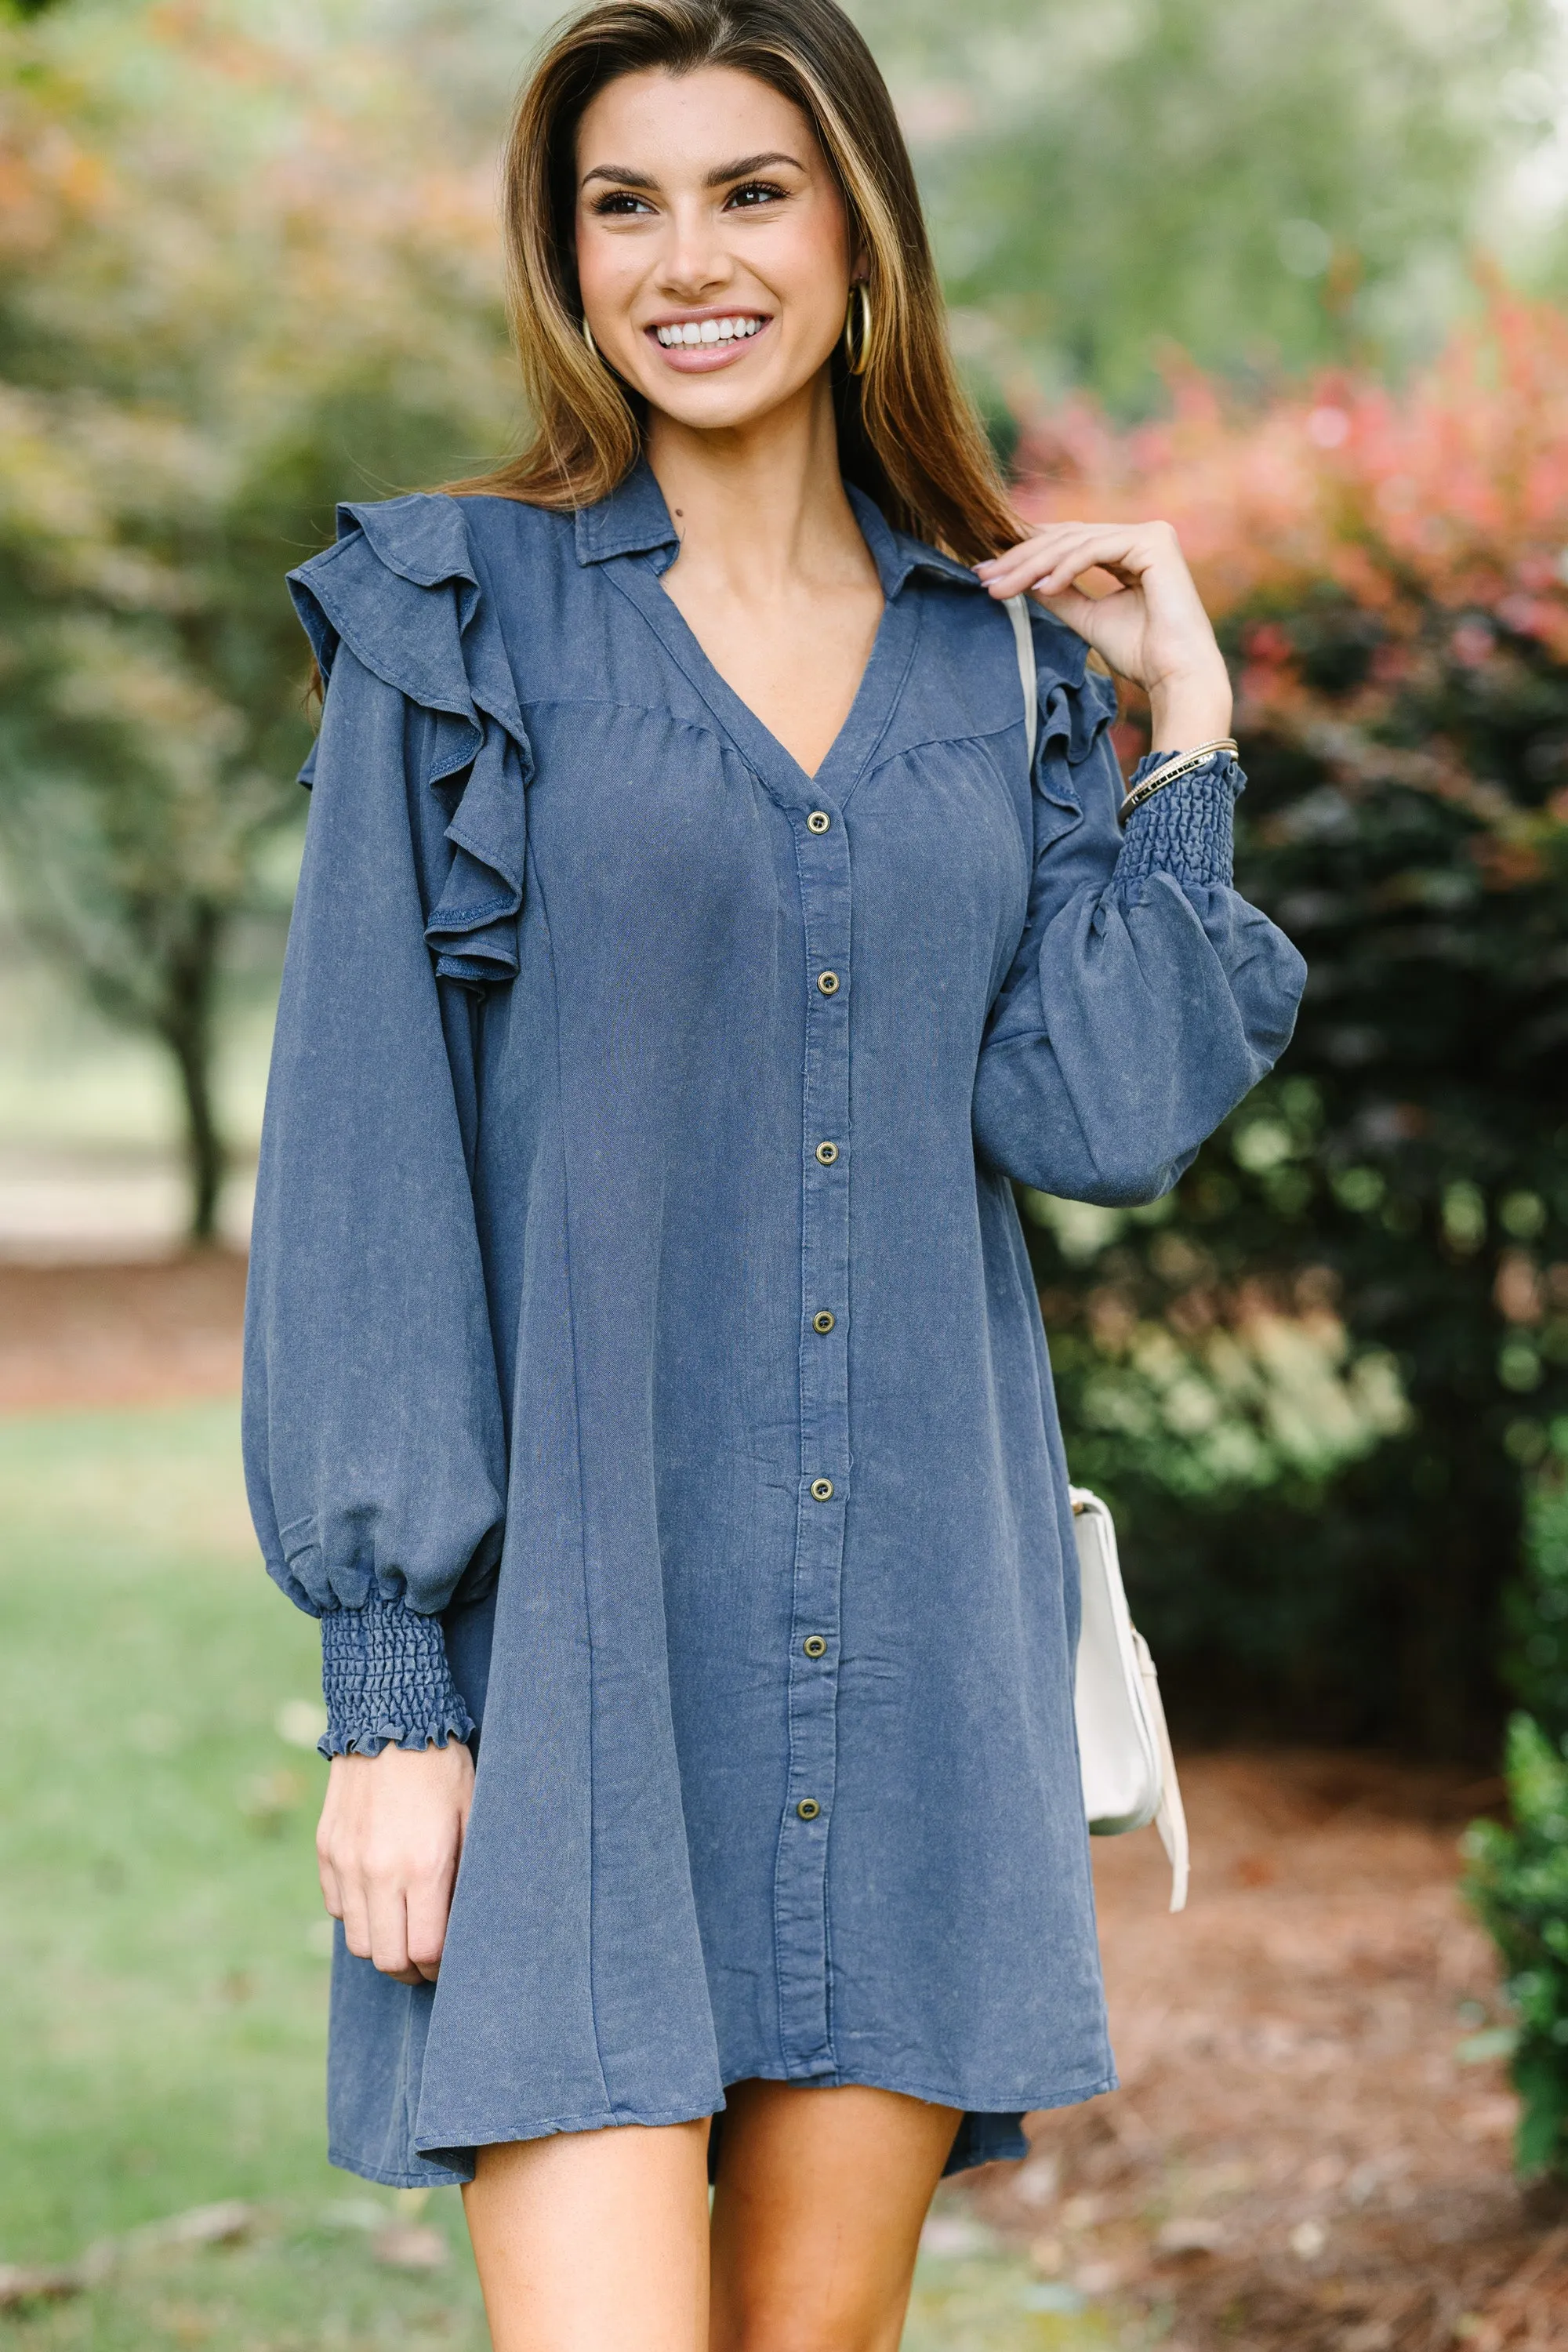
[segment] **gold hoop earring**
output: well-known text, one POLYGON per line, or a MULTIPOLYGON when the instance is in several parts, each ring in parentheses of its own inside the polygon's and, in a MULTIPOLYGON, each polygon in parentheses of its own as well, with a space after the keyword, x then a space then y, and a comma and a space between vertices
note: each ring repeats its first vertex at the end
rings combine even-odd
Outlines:
POLYGON ((600 356, 585 313, 582 320, 582 333, 589 352, 597 360, 600 356))
POLYGON ((843 337, 845 358, 849 373, 858 377, 865 374, 870 352, 872 316, 868 289, 863 282, 857 281, 851 289, 843 337))

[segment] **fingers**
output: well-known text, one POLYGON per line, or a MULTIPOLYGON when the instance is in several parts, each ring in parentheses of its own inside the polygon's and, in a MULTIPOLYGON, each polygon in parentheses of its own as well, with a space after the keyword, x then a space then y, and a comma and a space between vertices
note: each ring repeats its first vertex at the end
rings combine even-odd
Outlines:
POLYGON ((365 1948, 360 1949, 345 1922, 349 1948, 371 1959, 377 1971, 406 1985, 436 1980, 444 1943, 451 1885, 450 1874, 415 1879, 400 1885, 398 1873, 390 1872, 367 1878, 363 1890, 363 1904, 356 1906, 356 1921, 365 1948))
POLYGON ((415 1979, 435 1980, 439 1969, 450 1904, 451 1884, 449 1877, 439 1880, 427 1880, 409 1887, 405 1901, 405 1944, 408 1964, 415 1972, 415 1979))
POLYGON ((345 1892, 333 1858, 342 1794, 339 1759, 334 1759, 330 1768, 327 1792, 316 1830, 315 1847, 319 1880, 326 1910, 330 1916, 341 1921, 345 1919, 345 1892))
POLYGON ((1105 571, 1123 587, 1142 580, 1152 566, 1137 562, 1138 551, 1123 536, 1084 532, 1044 549, 1030 543, 998 561, 999 569, 984 582, 994 597, 1033 590, 1046 594, 1058 593, 1096 568, 1105 571))
POLYGON ((419 1970, 411 1967, 408 1949, 405 1890, 390 1876, 372 1875, 365 1886, 368 1956, 378 1971, 405 1983, 420 1981, 419 1970))
POLYGON ((1102 568, 1125 583, 1138 582, 1159 565, 1185 569, 1175 531, 1164 522, 1097 524, 1064 521, 1034 534, 1002 555, 975 566, 976 573, 994 596, 1003 596, 1031 589, 1044 595, 1058 593, 1092 568, 1102 568))
POLYGON ((998 561, 998 569, 985 583, 994 594, 1032 588, 1045 594, 1064 589, 1092 568, 1110 570, 1114 577, 1126 578, 1130 570, 1129 559, 1133 551, 1125 534, 1101 533, 1081 529, 1052 537, 1047 542, 1028 541, 998 561))
POLYGON ((1152 708, 1173 682, 1198 677, 1205 707, 1228 701, 1228 681, 1214 632, 1172 525, 1163 521, 1106 523, 1064 520, 1043 529, 1001 555, 975 566, 976 576, 994 599, 1027 593, 1090 645, 1113 672, 1148 691, 1152 708), (1117 584, 1092 595, 1080 583, 1097 570, 1117 584))
POLYGON ((999 555, 975 566, 982 577, 1005 567, 1053 562, 1071 551, 1091 543, 1114 562, 1142 568, 1181 553, 1179 540, 1172 525, 1163 521, 1089 521, 1064 520, 1043 527, 999 555))
POLYGON ((472 1791, 472 1761, 467 1748, 452 1742, 447 1748, 415 1751, 385 1748, 377 1758, 354 1756, 334 1759, 317 1839, 319 1874, 329 1910, 342 1920, 347 1949, 395 1980, 412 1985, 434 1979, 438 1970, 447 1916, 472 1791))
POLYGON ((355 1957, 365 1958, 373 1957, 369 1888, 366 1883, 356 1875, 344 1874, 340 1880, 343 1906, 342 1914, 346 1948, 355 1957))
POLYGON ((1104 614, 1097 610, 1110 599, 1091 596, 1073 586, 1056 593, 1047 593, 1037 588, 1030 593, 1056 617, 1092 644, 1096 642, 1096 622, 1103 624, 1104 614))
POLYGON ((342 1891, 326 1841, 319 1829, 317 1842, 318 1874, 326 1910, 331 1917, 342 1920, 343 1916, 343 1900, 342 1891))
POLYGON ((410 1948, 423 1956, 434 1943, 433 1959, 438 1964, 447 1909, 447 1887, 437 1890, 409 1880, 409 1874, 394 1855, 378 1856, 373 1850, 359 1857, 354 1867, 339 1874, 346 1948, 355 1957, 371 1960, 377 1971, 403 1983, 416 1984, 435 1976, 435 1966, 422 1967, 410 1948), (422 1923, 417 1933, 411 1936, 409 1922, 411 1903, 422 1923))

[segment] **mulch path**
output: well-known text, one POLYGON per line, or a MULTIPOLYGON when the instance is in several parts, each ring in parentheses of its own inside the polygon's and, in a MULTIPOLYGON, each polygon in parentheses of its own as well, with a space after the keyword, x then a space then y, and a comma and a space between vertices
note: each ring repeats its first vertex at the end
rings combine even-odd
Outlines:
MULTIPOLYGON (((1457 1895, 1458 1840, 1467 1819, 1498 1801, 1500 1788, 1369 1756, 1249 1753, 1191 1758, 1183 1768, 1195 1858, 1187 1914, 1167 1916, 1163 1860, 1152 1833, 1096 1843, 1097 1875, 1121 2092, 1037 2121, 1028 2164, 992 2168, 952 2193, 1027 2252, 1041 2275, 1155 2320, 1166 2352, 1556 2352, 1568 2348, 1568 2206, 1548 2210, 1516 2185, 1509 2167, 1515 2109, 1501 2064, 1463 2048, 1498 2017, 1493 1958, 1457 1895)), ((0 1264, 0 1412, 229 1396, 237 1391, 244 1259, 217 1250, 157 1263, 47 1268, 0 1264)))
POLYGON ((1501 2063, 1464 2050, 1498 2016, 1492 1950, 1457 1897, 1458 1840, 1466 1820, 1498 1799, 1498 1785, 1403 1769, 1384 1758, 1311 1753, 1200 1756, 1182 1769, 1194 1837, 1194 1892, 1186 1915, 1169 1917, 1162 1857, 1152 1833, 1096 1843, 1097 1881, 1121 2093, 1037 2121, 1029 2163, 983 2175, 973 2192, 986 2221, 1028 2249, 1040 2273, 1166 2320, 1165 2352, 1510 2352, 1568 2345, 1568 2210, 1542 2211, 1511 2179, 1509 2152, 1516 2109, 1501 2063))
POLYGON ((116 1265, 40 1266, 0 1262, 0 1412, 146 1403, 234 1395, 238 1391, 246 1260, 237 1252, 216 1249, 166 1259, 116 1265))

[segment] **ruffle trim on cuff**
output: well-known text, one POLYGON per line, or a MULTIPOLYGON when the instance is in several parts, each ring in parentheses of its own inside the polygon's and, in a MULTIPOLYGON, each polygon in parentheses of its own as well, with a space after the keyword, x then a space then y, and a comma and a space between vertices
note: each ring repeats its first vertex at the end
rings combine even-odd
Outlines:
MULTIPOLYGON (((1217 754, 1212 761, 1157 791, 1129 819, 1113 880, 1115 887, 1136 883, 1162 872, 1186 887, 1231 887, 1233 880, 1233 812, 1246 779, 1229 754, 1217 754)), ((1140 761, 1128 783, 1129 792, 1163 763, 1162 755, 1149 755, 1140 761)))
POLYGON ((322 1679, 329 1728, 318 1746, 326 1757, 353 1753, 374 1756, 388 1743, 413 1749, 469 1739, 476 1727, 452 1679, 439 1617, 416 1612, 404 1601, 374 1593, 362 1608, 341 1607, 322 1616, 322 1679))

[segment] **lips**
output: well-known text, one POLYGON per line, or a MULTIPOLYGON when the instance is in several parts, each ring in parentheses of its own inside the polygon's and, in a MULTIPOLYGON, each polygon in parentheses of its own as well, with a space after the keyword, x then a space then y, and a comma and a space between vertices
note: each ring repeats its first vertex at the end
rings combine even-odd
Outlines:
POLYGON ((727 370, 762 340, 774 323, 772 313, 743 309, 721 310, 716 306, 707 310, 671 314, 648 322, 641 331, 658 352, 662 365, 679 373, 690 375, 727 370))

